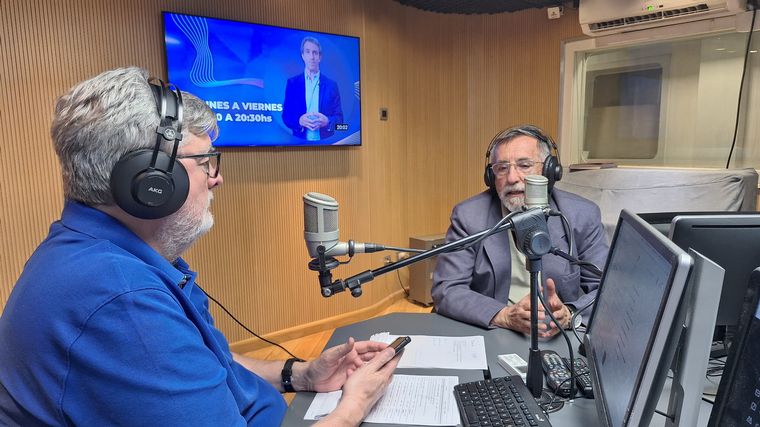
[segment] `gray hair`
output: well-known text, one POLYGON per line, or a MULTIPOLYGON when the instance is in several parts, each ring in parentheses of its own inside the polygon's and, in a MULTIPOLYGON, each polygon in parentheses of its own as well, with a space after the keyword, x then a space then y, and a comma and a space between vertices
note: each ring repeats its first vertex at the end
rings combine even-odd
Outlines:
POLYGON ((300 49, 302 55, 304 51, 304 47, 307 42, 311 42, 317 46, 320 54, 322 53, 322 49, 320 43, 316 38, 309 36, 303 38, 300 49))
MULTIPOLYGON (((109 71, 77 84, 57 100, 50 134, 62 169, 64 197, 90 205, 114 204, 110 184, 111 172, 116 163, 127 153, 142 149, 153 149, 156 142, 156 129, 159 123, 158 106, 148 82, 149 75, 147 71, 136 67, 129 67, 109 71)), ((184 136, 191 134, 201 137, 208 135, 214 140, 218 131, 215 114, 205 103, 190 93, 182 92, 184 117, 182 130, 184 136)), ((173 143, 164 142, 161 149, 170 154, 173 143)))
POLYGON ((542 161, 552 154, 552 150, 553 140, 543 130, 536 126, 527 124, 510 127, 502 131, 493 138, 490 145, 489 162, 493 164, 496 160, 497 148, 501 145, 509 142, 519 136, 528 136, 537 140, 539 151, 539 156, 542 161))

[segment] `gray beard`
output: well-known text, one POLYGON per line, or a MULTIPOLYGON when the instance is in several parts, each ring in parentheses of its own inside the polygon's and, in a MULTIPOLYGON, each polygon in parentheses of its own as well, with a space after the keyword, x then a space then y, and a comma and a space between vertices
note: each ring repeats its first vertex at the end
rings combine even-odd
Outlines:
POLYGON ((199 207, 186 204, 175 213, 166 218, 164 224, 157 233, 158 241, 161 247, 160 253, 166 259, 173 262, 178 258, 199 238, 210 230, 213 226, 214 220, 209 208, 213 195, 209 192, 209 199, 205 206, 199 207))
POLYGON ((504 207, 510 212, 514 212, 521 211, 525 205, 524 190, 525 187, 524 184, 517 184, 513 185, 509 185, 503 188, 501 192, 498 194, 501 201, 504 207), (508 193, 514 191, 523 191, 523 196, 519 196, 507 197, 508 193))

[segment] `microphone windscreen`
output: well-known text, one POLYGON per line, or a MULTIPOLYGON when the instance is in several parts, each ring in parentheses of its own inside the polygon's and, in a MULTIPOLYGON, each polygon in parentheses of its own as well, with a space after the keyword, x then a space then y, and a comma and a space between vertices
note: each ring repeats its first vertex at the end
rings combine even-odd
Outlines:
POLYGON ((312 258, 317 256, 316 248, 321 244, 329 249, 337 243, 339 235, 338 224, 338 203, 333 197, 319 193, 311 192, 303 195, 304 209, 304 235, 309 253, 312 258))
POLYGON ((537 207, 544 208, 549 206, 548 193, 548 179, 541 175, 528 175, 525 179, 525 204, 527 208, 532 208, 537 207))

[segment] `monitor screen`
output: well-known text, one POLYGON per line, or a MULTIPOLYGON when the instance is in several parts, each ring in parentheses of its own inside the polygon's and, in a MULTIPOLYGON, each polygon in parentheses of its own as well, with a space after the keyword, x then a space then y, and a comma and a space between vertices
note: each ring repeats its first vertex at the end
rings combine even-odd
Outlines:
POLYGON ((748 289, 742 308, 737 334, 734 340, 720 383, 715 403, 709 421, 709 426, 720 427, 749 426, 757 426, 760 422, 760 364, 757 357, 760 352, 760 306, 758 302, 760 298, 760 268, 753 270, 750 276, 748 289))
POLYGON ((708 215, 694 216, 690 214, 675 217, 670 230, 670 239, 680 247, 686 250, 692 248, 724 268, 725 272, 716 323, 719 326, 732 326, 738 323, 739 311, 748 285, 750 273, 760 265, 760 214, 750 214, 708 215))
POLYGON ((651 418, 678 341, 677 334, 681 299, 692 263, 691 257, 656 230, 632 213, 623 209, 618 222, 597 296, 590 326, 585 341, 594 383, 597 408, 604 425, 617 427, 644 424, 651 418))
POLYGON ((732 326, 738 324, 739 310, 746 291, 750 273, 760 264, 760 226, 760 215, 756 212, 720 212, 671 212, 638 214, 642 219, 664 232, 672 241, 684 250, 692 248, 722 267, 725 272, 716 325, 721 326, 732 326))
POLYGON ((217 115, 220 131, 214 146, 307 146, 330 145, 348 146, 361 145, 360 38, 205 17, 163 12, 164 36, 168 79, 181 89, 193 93, 208 103, 217 115))

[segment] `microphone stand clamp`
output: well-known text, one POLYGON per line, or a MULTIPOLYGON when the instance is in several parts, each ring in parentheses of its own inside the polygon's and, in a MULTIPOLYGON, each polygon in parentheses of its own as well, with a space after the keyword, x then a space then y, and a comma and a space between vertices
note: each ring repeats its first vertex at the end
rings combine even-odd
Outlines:
POLYGON ((326 250, 323 245, 318 245, 317 250, 318 256, 310 261, 308 265, 310 270, 319 272, 319 281, 321 289, 321 293, 323 297, 329 297, 336 293, 343 291, 345 287, 340 279, 333 283, 331 270, 337 268, 341 263, 333 257, 325 255, 326 250))

